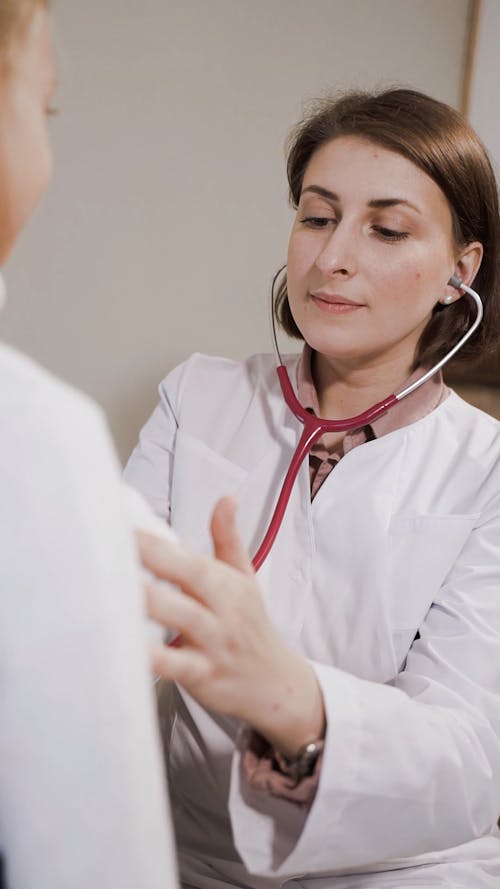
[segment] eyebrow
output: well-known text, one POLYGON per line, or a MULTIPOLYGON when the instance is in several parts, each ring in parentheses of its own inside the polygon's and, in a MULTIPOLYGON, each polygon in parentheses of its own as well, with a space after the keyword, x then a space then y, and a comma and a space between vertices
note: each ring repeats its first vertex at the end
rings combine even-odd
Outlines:
POLYGON ((381 208, 390 207, 401 204, 408 207, 420 214, 422 214, 418 207, 406 199, 398 197, 388 198, 375 199, 368 202, 368 206, 371 208, 381 208))
MULTIPOLYGON (((401 205, 407 206, 421 215, 419 208, 409 201, 403 198, 397 197, 389 197, 370 200, 367 204, 368 207, 378 209, 401 205)), ((312 193, 317 194, 322 197, 333 203, 339 203, 340 199, 337 194, 320 186, 312 185, 302 190, 301 196, 306 193, 312 193)))

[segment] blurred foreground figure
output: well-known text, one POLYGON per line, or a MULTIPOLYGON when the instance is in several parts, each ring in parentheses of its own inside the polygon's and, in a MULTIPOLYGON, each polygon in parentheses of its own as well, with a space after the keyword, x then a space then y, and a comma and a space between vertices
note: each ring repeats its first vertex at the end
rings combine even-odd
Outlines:
MULTIPOLYGON (((133 536, 123 517, 126 511, 117 463, 100 409, 14 351, 0 345, 0 825, 1 885, 16 889, 169 889, 177 884, 167 801, 165 797, 146 645, 142 597, 133 536)), ((0 269, 49 181, 52 161, 46 123, 55 82, 48 3, 38 0, 0 0, 0 269)))

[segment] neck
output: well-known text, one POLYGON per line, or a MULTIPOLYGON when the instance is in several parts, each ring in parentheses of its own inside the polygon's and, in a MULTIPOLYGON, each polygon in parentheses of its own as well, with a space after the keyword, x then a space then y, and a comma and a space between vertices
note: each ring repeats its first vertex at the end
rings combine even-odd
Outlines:
POLYGON ((332 419, 357 415, 386 397, 402 388, 411 373, 411 368, 407 356, 397 356, 353 366, 348 363, 330 359, 320 353, 312 352, 312 371, 320 409, 320 415, 326 419, 332 419))

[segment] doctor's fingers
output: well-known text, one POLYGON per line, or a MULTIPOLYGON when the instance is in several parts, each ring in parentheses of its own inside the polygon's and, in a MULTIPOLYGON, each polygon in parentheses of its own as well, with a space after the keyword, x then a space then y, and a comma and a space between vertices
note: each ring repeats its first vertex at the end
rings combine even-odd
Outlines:
POLYGON ((207 559, 189 551, 177 542, 173 543, 145 532, 139 531, 136 534, 142 564, 158 579, 165 580, 180 588, 188 595, 205 603, 206 597, 203 592, 204 588, 209 585, 211 573, 207 559))
POLYGON ((182 685, 188 690, 193 686, 209 678, 212 672, 212 666, 209 660, 204 654, 190 648, 175 649, 154 644, 151 651, 153 671, 164 679, 177 682, 182 685))
POLYGON ((194 599, 170 587, 153 581, 146 585, 146 597, 148 616, 155 621, 169 629, 176 630, 182 637, 183 641, 190 642, 201 648, 218 646, 220 634, 220 620, 206 607, 194 599))
POLYGON ((194 554, 178 544, 172 544, 151 535, 139 532, 137 536, 139 542, 141 557, 144 565, 158 578, 167 580, 179 587, 187 594, 205 604, 216 613, 224 613, 240 600, 261 595, 255 576, 249 576, 234 568, 209 556, 194 554))
POLYGON ((236 501, 231 497, 224 497, 217 502, 212 514, 210 528, 216 558, 250 576, 255 573, 249 556, 241 540, 236 523, 236 501))

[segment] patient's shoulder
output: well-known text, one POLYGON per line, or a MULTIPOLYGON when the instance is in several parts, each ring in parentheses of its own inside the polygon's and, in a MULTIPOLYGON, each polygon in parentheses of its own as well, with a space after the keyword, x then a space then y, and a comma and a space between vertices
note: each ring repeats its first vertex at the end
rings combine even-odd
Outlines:
POLYGON ((103 413, 93 400, 56 377, 28 357, 0 342, 0 452, 4 455, 9 450, 25 455, 31 451, 40 454, 44 448, 50 447, 61 453, 92 447, 91 439, 98 433, 98 438, 102 437, 102 428, 106 429, 103 413))
POLYGON ((11 422, 29 416, 43 418, 45 423, 49 418, 53 420, 59 415, 72 417, 76 414, 89 417, 102 414, 101 410, 91 398, 66 383, 25 355, 0 342, 0 422, 8 418, 11 422))
POLYGON ((87 408, 94 407, 91 399, 58 378, 26 355, 0 342, 0 410, 15 403, 20 410, 42 406, 50 408, 55 404, 78 404, 82 409, 85 404, 87 408))

